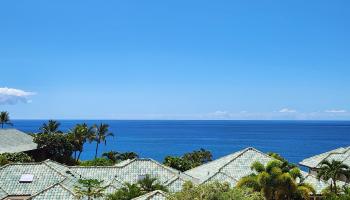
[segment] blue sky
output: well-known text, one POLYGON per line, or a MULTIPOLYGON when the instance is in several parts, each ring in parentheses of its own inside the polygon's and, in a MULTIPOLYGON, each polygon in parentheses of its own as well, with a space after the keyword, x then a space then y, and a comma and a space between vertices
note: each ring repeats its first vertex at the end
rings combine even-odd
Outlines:
POLYGON ((12 118, 23 119, 173 119, 350 119, 350 22, 349 1, 296 0, 292 1, 165 1, 0 1, 0 110, 10 111, 12 118))

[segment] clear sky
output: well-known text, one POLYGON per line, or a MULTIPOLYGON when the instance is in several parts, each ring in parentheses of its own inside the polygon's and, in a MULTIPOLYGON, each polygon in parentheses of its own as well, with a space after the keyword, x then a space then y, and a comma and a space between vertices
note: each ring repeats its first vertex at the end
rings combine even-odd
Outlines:
POLYGON ((10 111, 12 118, 25 119, 199 119, 350 119, 350 0, 321 0, 265 1, 257 0, 225 1, 187 0, 166 1, 162 0, 134 1, 62 1, 8 1, 0 1, 0 110, 10 111))

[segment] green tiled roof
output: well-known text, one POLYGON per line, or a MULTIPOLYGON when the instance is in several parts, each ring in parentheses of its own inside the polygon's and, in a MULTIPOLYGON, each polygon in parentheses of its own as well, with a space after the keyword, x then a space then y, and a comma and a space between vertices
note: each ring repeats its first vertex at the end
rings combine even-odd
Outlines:
MULTIPOLYGON (((181 190, 183 184, 187 181, 191 181, 195 184, 205 183, 212 181, 229 182, 233 187, 239 179, 254 172, 249 168, 253 162, 258 161, 264 164, 273 159, 269 156, 253 148, 248 148, 243 150, 229 155, 213 161, 183 173, 174 169, 165 166, 151 159, 135 159, 125 161, 114 166, 104 167, 82 167, 76 166, 70 167, 48 160, 40 163, 22 164, 12 164, 6 165, 0 168, 0 199, 10 195, 32 195, 32 199, 74 199, 73 190, 79 179, 97 179, 103 182, 103 186, 107 187, 105 194, 113 192, 117 189, 123 187, 126 182, 131 183, 135 183, 143 176, 147 174, 158 179, 159 183, 167 186, 170 192, 175 192, 181 190), (20 183, 19 180, 22 174, 32 174, 34 178, 32 183, 20 183)), ((318 192, 329 185, 327 182, 319 181, 313 176, 303 172, 306 182, 313 184, 318 192)), ((143 199, 162 200, 166 197, 159 192, 146 195, 136 199, 142 200, 143 199)), ((336 155, 342 158, 342 155, 336 155)))
POLYGON ((254 162, 258 161, 265 165, 271 160, 274 159, 269 156, 253 148, 246 148, 246 149, 234 153, 218 159, 208 163, 187 171, 185 173, 194 177, 200 179, 201 182, 207 182, 212 180, 219 181, 225 181, 236 182, 243 177, 253 173, 253 172, 250 168, 254 162))
POLYGON ((35 163, 33 164, 12 164, 4 166, 0 170, 0 188, 5 191, 9 195, 31 195, 42 191, 52 185, 62 181, 66 178, 50 168, 46 165, 39 163, 35 163), (19 183, 20 177, 24 174, 30 174, 34 175, 33 181, 30 183, 19 183))
POLYGON ((342 147, 337 149, 320 154, 309 158, 305 159, 299 163, 300 165, 305 166, 311 168, 315 168, 319 167, 319 164, 324 160, 330 160, 328 161, 335 160, 341 161, 344 163, 350 165, 350 147, 345 147, 347 148, 342 147))
MULTIPOLYGON (((324 180, 318 180, 316 176, 313 175, 306 172, 302 171, 302 176, 303 176, 305 180, 303 181, 306 183, 308 183, 312 185, 316 191, 317 194, 321 194, 322 190, 323 190, 329 186, 330 186, 330 182, 322 181, 324 180)), ((345 183, 346 182, 338 181, 337 182, 337 186, 343 186, 345 183)))
POLYGON ((6 197, 7 196, 9 195, 5 192, 5 191, 0 188, 0 199, 2 199, 6 197))
POLYGON ((32 150, 37 148, 37 144, 33 142, 33 140, 32 136, 15 129, 0 129, 0 153, 4 153, 6 152, 11 153, 27 151, 32 150))
POLYGON ((49 200, 47 199, 54 200, 75 200, 78 198, 76 197, 75 197, 74 193, 60 184, 55 184, 44 190, 34 195, 29 199, 34 200, 49 200))
POLYGON ((166 194, 163 192, 159 190, 157 190, 152 192, 151 192, 141 196, 133 199, 134 200, 166 200, 166 194))

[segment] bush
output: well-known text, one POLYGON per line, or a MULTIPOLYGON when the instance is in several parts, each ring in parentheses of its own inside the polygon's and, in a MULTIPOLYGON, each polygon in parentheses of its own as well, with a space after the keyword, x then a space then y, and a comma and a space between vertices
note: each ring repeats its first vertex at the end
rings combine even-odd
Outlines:
POLYGON ((168 200, 191 200, 195 199, 208 200, 263 200, 265 199, 259 193, 253 192, 252 190, 245 188, 231 188, 228 183, 224 183, 214 182, 195 186, 190 182, 186 182, 183 186, 182 191, 173 194, 169 196, 168 200))
POLYGON ((67 135, 62 133, 40 133, 38 134, 34 134, 34 142, 38 144, 38 151, 35 153, 40 155, 32 155, 35 157, 39 157, 41 158, 36 160, 39 161, 47 159, 50 159, 56 161, 60 163, 71 165, 73 160, 71 156, 73 152, 73 146, 69 140, 68 139, 67 135))
POLYGON ((1 155, 0 156, 0 166, 2 166, 8 164, 9 162, 5 156, 1 155))
POLYGON ((79 165, 82 166, 110 166, 114 165, 113 161, 110 160, 106 158, 95 158, 97 159, 82 161, 80 161, 79 165))
POLYGON ((33 162, 34 160, 30 156, 23 152, 18 152, 20 153, 6 153, 0 154, 0 165, 4 165, 10 163, 18 163, 33 162))
POLYGON ((206 163, 212 160, 212 156, 211 152, 204 149, 200 149, 200 150, 184 154, 182 157, 170 156, 165 157, 163 164, 183 172, 201 165, 206 163))

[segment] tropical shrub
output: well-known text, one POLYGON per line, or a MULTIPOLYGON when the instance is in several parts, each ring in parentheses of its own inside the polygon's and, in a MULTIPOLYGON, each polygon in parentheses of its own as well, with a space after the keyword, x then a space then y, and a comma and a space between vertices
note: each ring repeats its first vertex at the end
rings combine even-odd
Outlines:
POLYGON ((130 200, 134 198, 156 190, 161 190, 165 192, 169 191, 168 190, 167 187, 159 183, 156 178, 152 178, 151 176, 147 175, 141 180, 140 180, 135 184, 126 183, 125 186, 113 193, 108 195, 106 199, 109 200, 130 200))
POLYGON ((38 161, 48 159, 50 159, 64 164, 74 164, 74 161, 72 162, 73 145, 72 144, 69 140, 66 134, 60 133, 40 133, 36 134, 33 134, 34 138, 34 142, 38 144, 38 148, 39 150, 35 153, 34 157, 36 157, 38 161))
POLYGON ((274 200, 297 199, 309 199, 311 193, 315 193, 314 188, 310 185, 303 182, 303 178, 300 171, 297 167, 290 169, 287 164, 278 160, 272 160, 265 166, 259 162, 254 162, 250 168, 256 172, 250 175, 242 178, 237 184, 238 187, 248 187, 252 189, 257 192, 261 192, 262 195, 268 200, 274 200))
POLYGON ((110 160, 114 163, 117 163, 125 160, 138 158, 139 157, 137 153, 133 152, 125 152, 123 153, 115 151, 110 151, 102 154, 102 156, 110 160))
POLYGON ((9 162, 5 156, 1 155, 0 156, 0 166, 2 166, 8 164, 9 162))
POLYGON ((114 161, 113 163, 111 160, 104 158, 95 158, 97 159, 82 161, 80 161, 79 165, 82 166, 110 166, 114 165, 114 161))
POLYGON ((210 161, 212 161, 212 156, 211 152, 204 149, 199 150, 188 153, 185 153, 182 157, 170 156, 165 157, 163 164, 183 172, 201 165, 206 163, 210 161))
POLYGON ((17 153, 6 153, 0 154, 0 157, 2 157, 6 160, 7 160, 8 163, 21 163, 32 162, 34 161, 32 157, 31 157, 27 154, 23 152, 19 152, 17 153))
POLYGON ((206 200, 264 200, 263 196, 260 195, 260 193, 254 192, 250 189, 246 188, 231 188, 228 183, 224 183, 214 182, 200 185, 196 186, 190 182, 186 182, 183 186, 182 191, 172 194, 167 198, 170 200, 191 200, 195 199, 206 200))
POLYGON ((78 182, 78 184, 74 186, 74 192, 79 199, 84 199, 82 198, 87 197, 88 200, 90 200, 104 196, 104 192, 106 188, 102 186, 103 181, 99 181, 96 179, 79 179, 78 182))
POLYGON ((134 198, 138 197, 144 194, 141 190, 141 188, 136 184, 132 184, 126 183, 125 186, 113 193, 107 195, 106 200, 130 200, 134 198))

